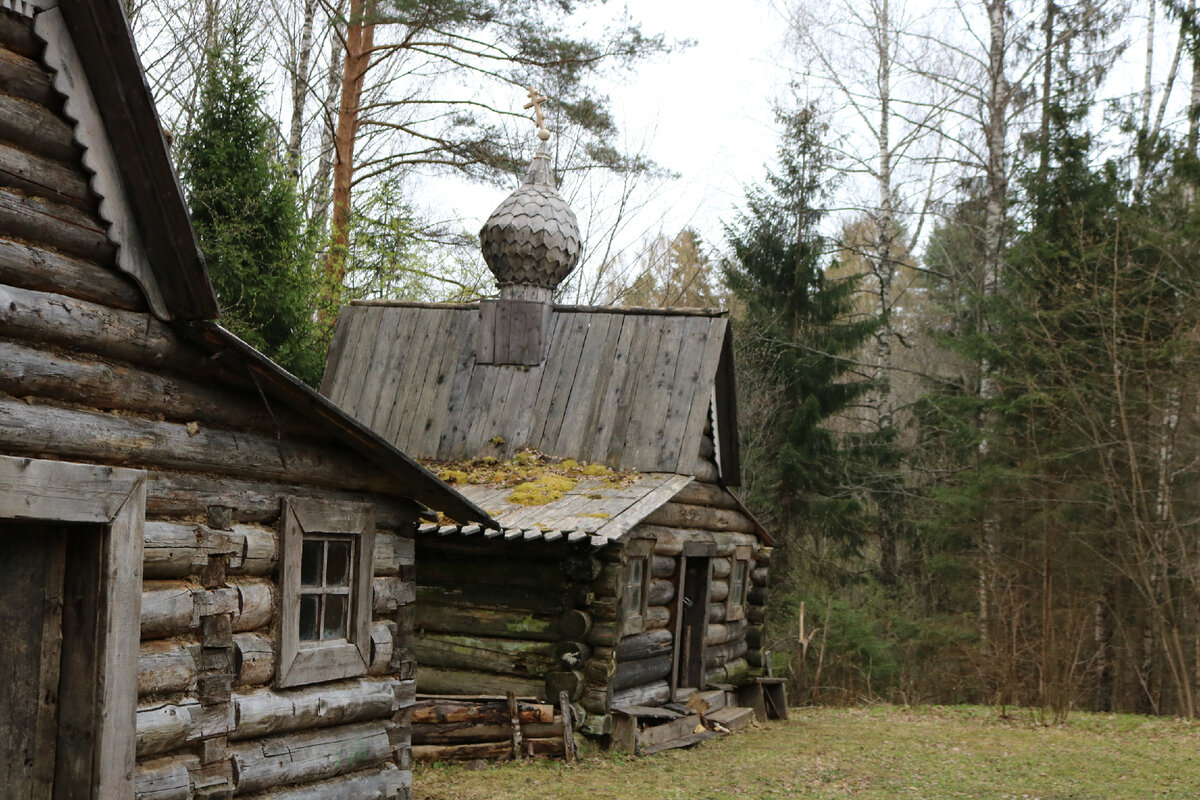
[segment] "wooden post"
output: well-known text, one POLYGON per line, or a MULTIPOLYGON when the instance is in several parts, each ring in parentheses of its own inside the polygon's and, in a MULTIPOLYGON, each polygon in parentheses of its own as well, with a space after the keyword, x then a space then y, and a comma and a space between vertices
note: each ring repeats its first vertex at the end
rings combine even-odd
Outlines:
POLYGON ((521 746, 522 738, 519 711, 515 693, 510 690, 507 694, 507 700, 510 722, 512 729, 512 756, 513 760, 520 760, 522 756, 521 751, 521 746))
POLYGON ((565 759, 568 764, 574 763, 578 757, 578 753, 574 739, 572 713, 569 694, 565 691, 561 691, 559 695, 559 702, 563 723, 564 751, 565 759))

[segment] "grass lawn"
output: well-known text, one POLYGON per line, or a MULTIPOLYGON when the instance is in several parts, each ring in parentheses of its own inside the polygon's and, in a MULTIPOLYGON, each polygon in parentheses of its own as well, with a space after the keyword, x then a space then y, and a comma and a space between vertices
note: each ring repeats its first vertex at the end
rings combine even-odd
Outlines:
POLYGON ((1005 720, 993 709, 974 707, 871 708, 793 710, 790 722, 773 722, 694 747, 637 759, 612 755, 594 755, 571 767, 556 761, 492 765, 474 770, 464 765, 422 765, 414 771, 414 797, 418 800, 599 800, 757 798, 861 798, 865 800, 972 798, 1027 800, 1139 800, 1150 798, 1200 798, 1200 723, 1174 719, 1075 713, 1065 725, 1041 726, 1030 712, 1019 711, 1005 720))

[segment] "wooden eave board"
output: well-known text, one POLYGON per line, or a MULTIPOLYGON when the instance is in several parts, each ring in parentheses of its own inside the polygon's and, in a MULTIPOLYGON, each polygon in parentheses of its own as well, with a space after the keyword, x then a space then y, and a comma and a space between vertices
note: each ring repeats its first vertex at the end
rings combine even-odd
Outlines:
POLYGON ((171 316, 178 320, 215 319, 218 314, 218 307, 185 202, 167 150, 151 93, 145 79, 120 0, 60 0, 58 5, 84 69, 112 147, 155 278, 171 316))

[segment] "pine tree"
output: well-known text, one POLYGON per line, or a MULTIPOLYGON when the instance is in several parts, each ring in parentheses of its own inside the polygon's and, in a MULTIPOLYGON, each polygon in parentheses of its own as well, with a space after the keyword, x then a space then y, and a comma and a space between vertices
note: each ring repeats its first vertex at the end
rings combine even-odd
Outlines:
POLYGON ((191 215, 223 313, 222 322, 227 328, 310 384, 320 381, 323 357, 315 342, 311 308, 315 287, 311 265, 312 254, 304 230, 303 216, 291 180, 287 175, 272 124, 261 108, 262 92, 254 71, 258 63, 244 34, 250 27, 236 17, 228 22, 207 60, 198 114, 181 141, 182 176, 187 190, 191 215))

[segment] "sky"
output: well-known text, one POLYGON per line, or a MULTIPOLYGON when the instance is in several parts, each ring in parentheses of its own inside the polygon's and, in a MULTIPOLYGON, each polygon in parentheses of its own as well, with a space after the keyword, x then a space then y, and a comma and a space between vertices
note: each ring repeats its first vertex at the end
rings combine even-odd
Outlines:
MULTIPOLYGON (((744 0, 735 4, 710 0, 640 0, 625 6, 646 33, 663 32, 672 40, 690 40, 693 44, 638 66, 635 73, 604 81, 598 88, 608 95, 624 140, 632 147, 644 146, 651 159, 680 177, 666 184, 624 230, 620 245, 635 249, 643 238, 660 232, 673 235, 689 225, 710 241, 720 240, 723 222, 732 221, 748 183, 762 180, 777 143, 773 104, 786 89, 790 74, 783 67, 783 22, 765 0, 744 0)), ((430 203, 443 218, 460 217, 466 230, 476 231, 510 190, 447 180, 429 184, 430 203)), ((622 5, 609 1, 581 20, 586 27, 622 11, 622 5)), ((528 98, 514 90, 512 103, 518 109, 528 98)), ((563 195, 570 195, 571 186, 562 186, 563 195)), ((575 208, 582 220, 587 209, 575 208)))

